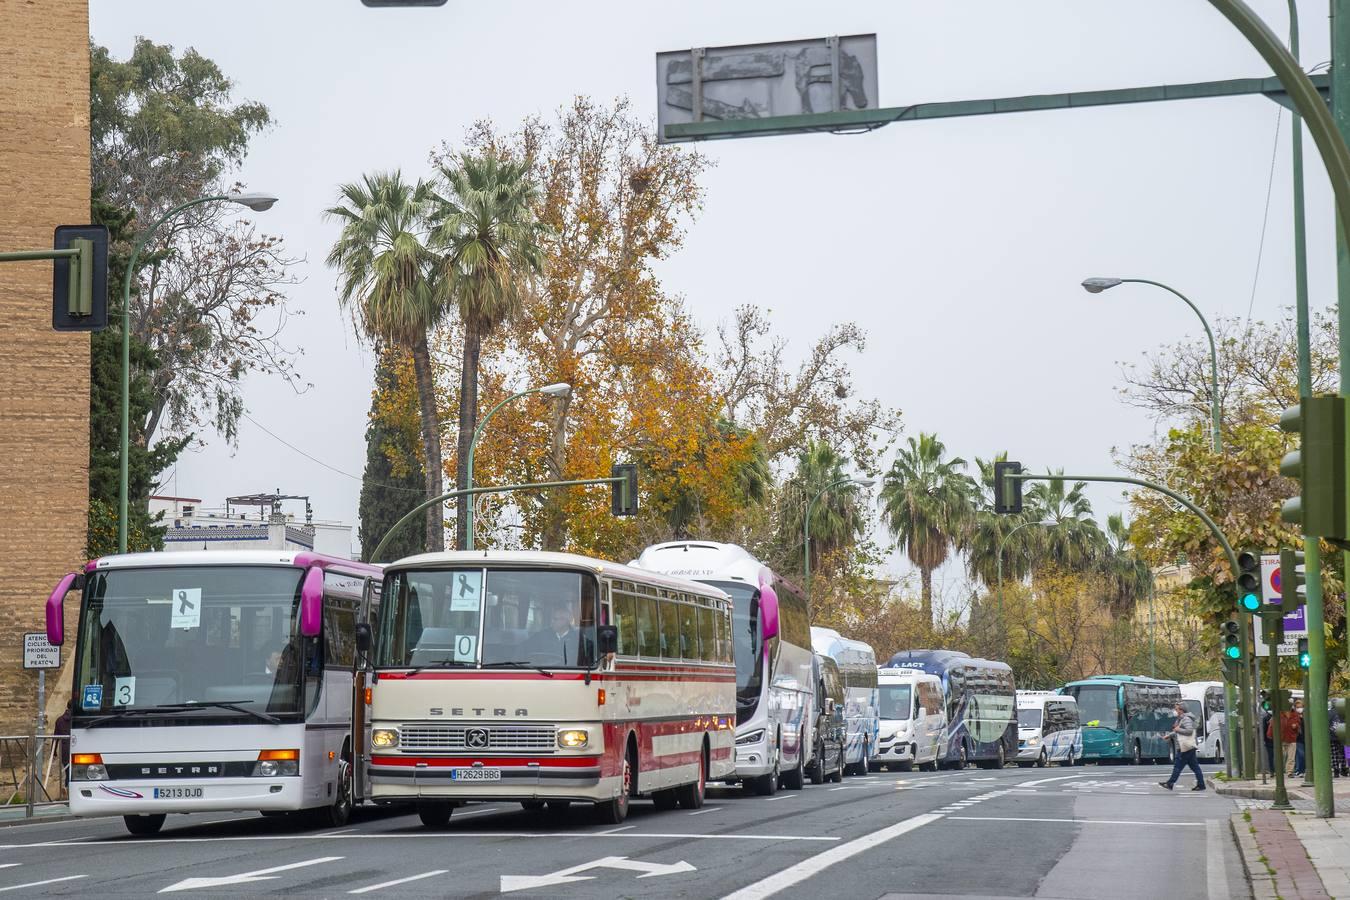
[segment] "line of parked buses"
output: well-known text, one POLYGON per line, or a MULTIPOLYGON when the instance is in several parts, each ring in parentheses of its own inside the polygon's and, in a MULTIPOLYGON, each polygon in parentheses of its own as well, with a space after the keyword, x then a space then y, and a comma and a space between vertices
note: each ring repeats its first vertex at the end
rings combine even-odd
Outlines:
POLYGON ((444 827, 456 808, 474 801, 513 801, 532 811, 589 803, 600 822, 620 823, 635 799, 648 797, 657 809, 700 807, 709 782, 735 784, 760 795, 877 769, 1074 764, 1092 759, 1165 759, 1172 704, 1184 696, 1203 725, 1201 756, 1222 758, 1223 695, 1216 682, 1185 685, 1133 676, 1101 676, 1048 691, 1017 691, 1010 666, 951 650, 907 650, 878 665, 872 647, 812 624, 802 592, 737 545, 682 540, 650 547, 628 566, 559 552, 493 551, 426 553, 380 567, 306 552, 212 551, 118 555, 95 560, 63 579, 48 599, 45 627, 52 644, 65 643, 65 598, 77 590, 69 781, 71 811, 78 815, 121 815, 133 835, 155 834, 170 813, 249 809, 341 827, 356 804, 410 804, 427 827, 444 827))

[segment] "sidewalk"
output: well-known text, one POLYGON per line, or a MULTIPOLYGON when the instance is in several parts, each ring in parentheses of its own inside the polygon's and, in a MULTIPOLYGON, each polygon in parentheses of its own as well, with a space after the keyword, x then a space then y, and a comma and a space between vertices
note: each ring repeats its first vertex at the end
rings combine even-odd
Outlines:
MULTIPOLYGON (((1312 789, 1292 786, 1288 792, 1294 812, 1254 808, 1233 815, 1230 821, 1255 898, 1259 900, 1325 900, 1330 897, 1350 900, 1350 779, 1336 779, 1333 788, 1337 812, 1342 818, 1320 819, 1313 814, 1312 789)), ((1273 801, 1274 785, 1238 781, 1217 783, 1218 794, 1258 801, 1273 801)))
POLYGON ((70 814, 68 805, 64 803, 34 807, 34 815, 30 818, 26 816, 26 808, 22 805, 14 805, 0 806, 0 828, 13 825, 21 825, 42 822, 65 821, 77 818, 70 814))

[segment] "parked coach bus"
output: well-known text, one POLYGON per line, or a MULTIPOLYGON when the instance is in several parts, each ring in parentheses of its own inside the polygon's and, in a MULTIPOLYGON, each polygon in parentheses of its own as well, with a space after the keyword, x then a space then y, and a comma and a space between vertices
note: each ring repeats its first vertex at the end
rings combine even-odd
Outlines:
POLYGON ((703 582, 725 591, 734 601, 734 647, 737 700, 735 779, 759 794, 772 794, 781 786, 800 790, 816 744, 814 730, 817 720, 814 698, 809 610, 804 596, 792 585, 779 577, 740 546, 702 541, 679 541, 650 546, 633 565, 645 569, 703 582))
POLYGON ((947 715, 947 736, 939 761, 944 767, 964 768, 971 760, 982 768, 1001 768, 1016 755, 1018 738, 1015 705, 1015 687, 1011 668, 1003 662, 974 658, 960 651, 930 650, 914 650, 898 652, 887 662, 886 667, 916 669, 941 677, 947 715))
POLYGON ((1051 691, 1019 691, 1016 695, 1018 723, 1019 750, 1016 762, 1022 767, 1036 766, 1043 767, 1057 762, 1065 766, 1073 766, 1082 759, 1082 732, 1076 702, 1073 697, 1051 691))
POLYGON ((1226 701, 1223 683, 1216 681, 1199 681, 1180 684, 1182 701, 1197 722, 1197 758, 1223 762, 1223 743, 1226 737, 1224 733, 1226 725, 1226 701))
POLYGON ((875 653, 872 647, 866 643, 845 638, 837 630, 812 626, 810 632, 815 653, 834 659, 844 683, 845 693, 844 715, 846 727, 845 760, 845 774, 852 775, 866 774, 869 762, 878 745, 878 678, 875 653))
POLYGON ((380 567, 304 552, 262 551, 198 551, 110 556, 88 563, 83 573, 66 575, 47 602, 46 616, 48 641, 64 642, 63 600, 71 589, 81 592, 76 638, 71 730, 70 810, 77 816, 122 815, 131 834, 156 834, 169 813, 253 809, 272 814, 310 810, 322 823, 338 827, 347 821, 353 803, 366 798, 364 673, 357 664, 358 624, 368 627, 378 613, 380 567))
POLYGON ((375 802, 414 801, 425 826, 444 827, 455 807, 471 800, 517 800, 527 809, 560 808, 575 800, 594 804, 600 820, 614 825, 625 820, 632 797, 650 796, 658 809, 701 807, 707 782, 734 774, 735 677, 730 599, 719 589, 583 556, 527 551, 426 553, 387 566, 373 688, 371 784, 375 802))
POLYGON ((1173 707, 1182 700, 1178 682, 1126 675, 1102 675, 1068 684, 1059 690, 1077 699, 1083 734, 1083 760, 1129 760, 1137 765, 1145 761, 1165 761, 1171 754, 1171 742, 1165 739, 1175 719, 1173 707))

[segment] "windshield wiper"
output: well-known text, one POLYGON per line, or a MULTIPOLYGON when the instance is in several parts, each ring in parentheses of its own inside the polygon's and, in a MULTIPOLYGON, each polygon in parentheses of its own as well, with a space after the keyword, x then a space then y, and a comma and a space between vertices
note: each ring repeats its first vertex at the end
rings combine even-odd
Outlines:
POLYGON ((239 701, 187 701, 181 704, 173 704, 184 709, 191 709, 197 707, 216 707, 242 713, 253 717, 268 724, 280 724, 281 720, 267 713, 254 710, 242 705, 251 701, 247 700, 239 701))
POLYGON ((187 712, 201 707, 213 707, 225 709, 251 716, 268 724, 280 724, 281 720, 269 714, 250 709, 242 705, 250 700, 239 701, 187 701, 179 703, 160 704, 150 708, 129 708, 116 711, 97 718, 88 723, 83 727, 92 728, 135 714, 146 715, 187 712))
POLYGON ((406 676, 410 677, 428 669, 439 668, 447 668, 472 667, 472 663, 464 661, 451 659, 442 659, 444 660, 433 661, 413 668, 406 673, 406 676))
POLYGON ((554 678, 554 673, 536 664, 523 661, 495 661, 489 664, 485 664, 485 667, 531 668, 550 678, 554 678))

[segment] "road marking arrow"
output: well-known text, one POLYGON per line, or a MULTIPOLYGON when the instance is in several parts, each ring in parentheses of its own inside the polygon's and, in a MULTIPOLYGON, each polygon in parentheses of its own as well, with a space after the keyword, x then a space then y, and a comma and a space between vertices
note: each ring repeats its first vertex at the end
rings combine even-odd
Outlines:
POLYGON ((534 889, 587 880, 593 880, 595 876, 576 874, 593 869, 604 868, 640 872, 642 878, 696 871, 696 867, 684 861, 670 864, 637 861, 622 857, 608 857, 540 876, 501 876, 500 893, 506 893, 530 889, 534 889))
POLYGON ((205 888, 210 888, 275 879, 274 873, 297 869, 323 863, 340 860, 344 858, 340 856, 325 857, 223 877, 200 877, 188 878, 160 890, 159 893, 164 893, 205 888))

